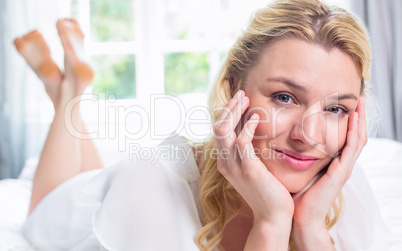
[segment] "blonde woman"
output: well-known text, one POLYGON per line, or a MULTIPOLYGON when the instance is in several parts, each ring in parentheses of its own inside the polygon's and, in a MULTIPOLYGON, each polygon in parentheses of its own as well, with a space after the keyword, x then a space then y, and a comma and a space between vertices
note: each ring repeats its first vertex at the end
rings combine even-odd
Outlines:
MULTIPOLYGON (((101 165, 93 147, 85 147, 82 142, 67 133, 57 112, 40 160, 34 182, 29 216, 24 229, 25 236, 37 248, 53 250, 62 249, 86 250, 90 249, 125 250, 332 250, 382 250, 388 247, 387 232, 370 189, 360 169, 353 167, 367 140, 365 107, 366 83, 369 79, 370 59, 370 47, 365 29, 354 16, 342 9, 327 5, 317 0, 282 0, 255 12, 247 28, 230 49, 211 93, 210 108, 213 119, 213 138, 201 145, 190 145, 178 136, 173 137, 157 148, 162 149, 171 143, 182 148, 177 158, 158 160, 156 164, 145 160, 129 161, 100 171, 101 165), (184 154, 188 149, 190 156, 184 154)), ((81 93, 91 75, 77 70, 76 64, 82 63, 68 45, 69 38, 61 36, 67 59, 64 75, 52 75, 60 84, 51 84, 27 54, 23 55, 49 88, 58 90, 53 101, 65 108, 69 99, 81 93)), ((75 123, 82 126, 78 111, 72 112, 75 123)))

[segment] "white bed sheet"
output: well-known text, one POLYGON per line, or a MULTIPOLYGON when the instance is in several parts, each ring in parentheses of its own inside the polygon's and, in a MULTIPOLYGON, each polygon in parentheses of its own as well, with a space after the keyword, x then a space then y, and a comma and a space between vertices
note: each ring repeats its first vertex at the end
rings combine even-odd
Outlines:
MULTIPOLYGON (((377 139, 371 138, 358 161, 364 170, 371 185, 378 201, 386 223, 391 229, 395 240, 395 244, 390 251, 398 251, 402 250, 402 153, 402 144, 397 142, 385 139, 377 139)), ((27 163, 18 179, 6 179, 0 181, 0 251, 31 251, 36 249, 29 245, 20 232, 20 228, 28 211, 30 192, 32 184, 31 180, 37 163, 36 159, 29 159, 27 163)))
POLYGON ((361 156, 358 161, 363 168, 368 178, 369 183, 373 189, 374 194, 378 202, 385 221, 392 231, 395 242, 395 244, 392 250, 398 251, 402 251, 402 144, 397 142, 386 139, 370 139, 368 144, 364 149, 361 156))
POLYGON ((24 221, 28 210, 30 193, 32 183, 30 180, 22 179, 8 179, 0 181, 0 251, 17 251, 21 250, 27 251, 34 250, 24 238, 21 233, 20 228, 21 225, 24 221))

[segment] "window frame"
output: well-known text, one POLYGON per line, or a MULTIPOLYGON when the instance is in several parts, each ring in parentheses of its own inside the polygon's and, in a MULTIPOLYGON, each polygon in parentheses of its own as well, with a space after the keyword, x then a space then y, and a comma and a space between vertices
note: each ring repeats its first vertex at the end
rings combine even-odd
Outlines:
POLYGON ((77 19, 85 35, 84 44, 88 57, 100 55, 135 55, 136 75, 136 99, 144 101, 149 99, 152 94, 165 94, 164 55, 171 53, 183 53, 187 52, 200 53, 206 53, 209 61, 209 82, 211 82, 219 69, 221 62, 220 54, 229 49, 233 41, 223 40, 215 41, 213 34, 209 35, 207 39, 201 40, 170 40, 162 38, 163 25, 164 5, 162 0, 135 0, 134 16, 135 40, 123 42, 93 42, 91 39, 90 6, 90 0, 77 0, 77 19))

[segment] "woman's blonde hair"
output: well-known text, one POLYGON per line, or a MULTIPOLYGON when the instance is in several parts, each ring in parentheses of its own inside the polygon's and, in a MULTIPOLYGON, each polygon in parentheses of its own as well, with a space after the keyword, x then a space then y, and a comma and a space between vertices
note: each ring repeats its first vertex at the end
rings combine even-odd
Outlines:
MULTIPOLYGON (((348 12, 341 8, 328 5, 318 0, 280 0, 263 9, 256 11, 251 18, 248 26, 229 51, 210 95, 209 107, 214 123, 221 112, 215 108, 224 107, 235 93, 242 87, 249 71, 258 63, 261 53, 270 41, 276 38, 290 38, 303 40, 326 49, 337 48, 348 54, 354 61, 361 75, 361 95, 365 95, 366 86, 365 81, 369 81, 369 72, 371 61, 371 55, 367 32, 358 19, 348 12)), ((203 226, 198 233, 197 243, 201 250, 212 250, 220 245, 225 227, 229 221, 237 215, 242 204, 241 197, 231 185, 221 174, 217 168, 217 159, 210 156, 215 149, 215 141, 213 137, 208 141, 204 143, 204 155, 200 164, 201 175, 200 190, 200 201, 203 212, 202 220, 203 226), (229 201, 237 206, 237 211, 229 214, 226 206, 229 201)), ((343 206, 341 193, 326 216, 326 224, 328 229, 334 225, 340 216, 343 206)), ((295 250, 294 244, 290 240, 290 249, 295 250)))

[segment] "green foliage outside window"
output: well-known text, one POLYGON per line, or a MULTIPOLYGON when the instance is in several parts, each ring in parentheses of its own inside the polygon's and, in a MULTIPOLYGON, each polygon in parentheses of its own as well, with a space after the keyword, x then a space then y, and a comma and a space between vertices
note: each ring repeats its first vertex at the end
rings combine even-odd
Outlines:
POLYGON ((173 53, 165 55, 165 93, 170 94, 176 95, 190 92, 206 92, 209 80, 209 66, 207 54, 185 53, 173 53))
MULTIPOLYGON (((91 40, 94 42, 107 42, 130 41, 134 41, 134 10, 135 0, 90 0, 90 10, 91 40)), ((170 53, 165 55, 164 61, 165 83, 165 92, 168 94, 177 95, 192 92, 206 92, 209 80, 209 66, 207 54, 187 53, 170 53)), ((107 95, 113 95, 117 98, 135 98, 136 94, 135 67, 135 59, 134 55, 98 55, 92 57, 92 64, 95 70, 96 74, 92 87, 94 95, 101 92, 107 95)), ((78 17, 78 4, 79 0, 72 0, 72 17, 78 17)), ((176 39, 185 39, 189 35, 184 30, 176 39)))
POLYGON ((130 41, 134 40, 134 5, 133 0, 90 0, 91 35, 93 40, 98 42, 115 41, 130 41))
POLYGON ((132 55, 127 55, 123 56, 92 56, 92 63, 95 69, 96 75, 93 85, 93 93, 98 94, 99 92, 106 93, 106 98, 110 95, 114 95, 117 99, 128 98, 133 98, 136 96, 135 65, 135 57, 132 55))

